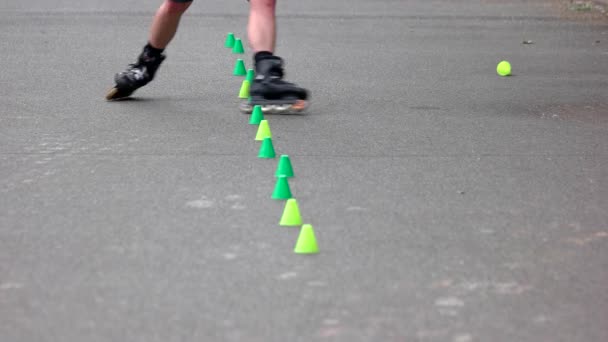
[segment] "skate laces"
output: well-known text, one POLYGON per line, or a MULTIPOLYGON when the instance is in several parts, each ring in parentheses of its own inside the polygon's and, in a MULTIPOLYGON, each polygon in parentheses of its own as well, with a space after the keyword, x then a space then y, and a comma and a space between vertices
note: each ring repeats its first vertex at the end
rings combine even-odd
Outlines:
POLYGON ((145 78, 145 75, 147 71, 147 67, 139 62, 136 63, 128 64, 127 69, 120 74, 127 75, 127 77, 132 78, 136 80, 141 80, 145 78))
POLYGON ((283 60, 279 57, 275 56, 271 56, 260 60, 257 64, 258 72, 255 72, 261 77, 256 77, 256 79, 271 79, 275 80, 278 79, 282 79, 284 76, 283 64, 283 60))
POLYGON ((147 74, 154 71, 157 67, 162 61, 164 59, 162 55, 158 56, 150 56, 145 54, 141 54, 136 63, 128 64, 126 71, 124 73, 129 75, 133 77, 138 80, 141 80, 145 78, 147 74))
POLYGON ((153 69, 157 67, 164 60, 164 56, 163 55, 153 56, 142 53, 138 59, 136 63, 128 65, 130 66, 128 67, 137 68, 144 68, 153 69))
POLYGON ((284 76, 284 71, 280 63, 276 65, 274 65, 268 70, 268 74, 269 78, 274 79, 282 79, 284 76))

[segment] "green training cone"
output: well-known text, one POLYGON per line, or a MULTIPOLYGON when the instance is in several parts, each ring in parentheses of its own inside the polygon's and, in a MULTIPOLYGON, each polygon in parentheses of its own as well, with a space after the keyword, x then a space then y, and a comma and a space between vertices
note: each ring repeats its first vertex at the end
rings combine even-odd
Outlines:
POLYGON ((233 33, 229 32, 226 37, 225 43, 225 47, 228 48, 233 48, 235 42, 235 38, 233 33))
POLYGON ((279 178, 278 176, 275 186, 275 188, 272 195, 272 199, 283 200, 285 200, 291 198, 292 196, 288 182, 287 178, 284 176, 280 176, 279 178))
POLYGON ((283 213, 279 225, 282 226, 302 226, 302 221, 298 205, 296 199, 291 198, 286 201, 283 213))
POLYGON ((234 44, 232 51, 232 53, 237 54, 244 54, 244 50, 241 39, 240 38, 236 38, 234 44))
POLYGON ((319 251, 314 231, 312 225, 308 224, 304 224, 301 229, 296 245, 293 251, 298 254, 314 254, 319 253, 319 251))
POLYGON ((248 69, 246 74, 246 78, 249 82, 253 82, 253 81, 255 77, 255 71, 252 69, 248 69))
POLYGON ((238 76, 245 76, 247 73, 244 62, 242 59, 237 59, 233 72, 233 75, 238 76))
POLYGON ((247 99, 249 96, 250 86, 250 82, 246 80, 243 80, 239 93, 239 98, 242 99, 247 99))
POLYGON ((280 177, 278 176, 294 177, 294 174, 292 166, 288 155, 281 155, 275 174, 275 176, 280 177))
POLYGON ((249 124, 256 125, 260 124, 261 121, 264 120, 264 117, 262 109, 260 105, 255 105, 252 112, 250 119, 249 124))
POLYGON ((259 125, 258 128, 255 140, 258 141, 263 141, 263 139, 267 137, 272 138, 272 134, 267 120, 261 120, 259 125))
POLYGON ((276 155, 275 152, 271 138, 267 137, 266 139, 265 137, 261 145, 258 156, 259 158, 270 159, 275 158, 276 155))

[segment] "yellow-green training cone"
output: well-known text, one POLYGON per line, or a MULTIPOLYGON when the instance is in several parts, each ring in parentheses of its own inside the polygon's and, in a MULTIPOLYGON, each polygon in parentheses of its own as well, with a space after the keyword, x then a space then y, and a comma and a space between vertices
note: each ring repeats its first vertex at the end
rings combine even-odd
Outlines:
POLYGON ((293 227, 302 225, 302 221, 298 205, 296 199, 292 198, 287 200, 284 209, 279 225, 282 226, 286 226, 293 227))
POLYGON ((302 226, 294 251, 294 252, 298 254, 315 254, 319 252, 318 246, 312 225, 306 224, 302 226))
POLYGON ((261 120, 259 125, 258 128, 255 140, 258 141, 263 141, 265 137, 266 138, 272 138, 272 134, 267 120, 261 120))
POLYGON ((239 93, 239 98, 241 99, 245 99, 249 98, 250 86, 250 82, 246 80, 243 80, 239 93))
POLYGON ((228 33, 225 42, 225 47, 228 48, 233 48, 235 42, 235 38, 233 33, 229 32, 231 33, 228 33))

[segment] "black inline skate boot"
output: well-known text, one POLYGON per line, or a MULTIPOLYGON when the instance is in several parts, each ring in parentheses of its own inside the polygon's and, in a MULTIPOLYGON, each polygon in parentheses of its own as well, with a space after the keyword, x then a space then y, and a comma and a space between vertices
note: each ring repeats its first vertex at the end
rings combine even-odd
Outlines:
POLYGON ((307 90, 296 85, 283 80, 284 72, 282 58, 275 56, 267 56, 257 62, 256 69, 256 76, 250 87, 250 99, 240 105, 240 109, 243 113, 250 114, 255 105, 261 105, 263 113, 283 114, 303 112, 309 105, 307 90))
POLYGON ((133 64, 129 64, 126 70, 118 73, 115 76, 115 81, 116 85, 107 93, 106 98, 108 100, 116 100, 128 97, 139 88, 152 81, 156 72, 160 65, 166 57, 162 54, 153 55, 145 48, 138 58, 137 62, 133 64))

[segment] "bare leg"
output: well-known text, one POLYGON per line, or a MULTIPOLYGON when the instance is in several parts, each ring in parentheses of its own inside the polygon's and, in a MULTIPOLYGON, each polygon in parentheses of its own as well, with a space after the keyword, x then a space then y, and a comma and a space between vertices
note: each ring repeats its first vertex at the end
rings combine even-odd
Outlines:
POLYGON ((191 4, 191 0, 165 0, 157 11, 152 23, 149 33, 148 44, 145 46, 136 63, 130 64, 126 70, 115 75, 115 80, 116 84, 106 95, 106 100, 114 100, 124 98, 130 96, 134 91, 152 81, 157 70, 165 57, 162 53, 174 36, 177 30, 181 16, 191 4))
POLYGON ((249 44, 254 53, 254 62, 256 77, 250 87, 250 98, 239 107, 243 113, 251 113, 255 105, 260 105, 263 112, 268 113, 298 113, 304 111, 308 106, 308 91, 292 83, 284 81, 283 59, 274 54, 276 39, 276 19, 275 14, 276 0, 250 0, 250 10, 248 28, 249 44))
POLYGON ((161 49, 166 48, 169 43, 173 38, 177 30, 182 14, 185 12, 192 2, 176 2, 169 0, 165 0, 156 13, 151 26, 149 36, 149 42, 154 48, 161 49))
POLYGON ((248 38, 250 46, 255 54, 255 52, 263 51, 274 52, 276 39, 276 25, 275 12, 276 0, 250 0, 250 10, 248 26, 248 38))

